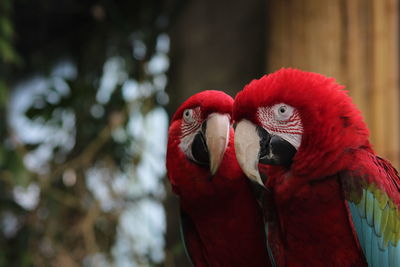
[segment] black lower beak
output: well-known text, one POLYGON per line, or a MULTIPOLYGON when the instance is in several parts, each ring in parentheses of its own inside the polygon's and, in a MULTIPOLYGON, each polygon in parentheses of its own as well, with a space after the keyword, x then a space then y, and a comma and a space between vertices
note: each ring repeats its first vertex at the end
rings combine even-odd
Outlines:
POLYGON ((192 149, 192 155, 194 159, 195 162, 200 165, 208 166, 210 161, 208 148, 207 145, 205 136, 206 126, 206 122, 204 122, 202 126, 202 128, 196 135, 193 141, 191 149, 192 149))
POLYGON ((293 158, 297 151, 295 147, 285 140, 277 136, 269 134, 265 129, 261 127, 257 127, 257 131, 260 138, 260 145, 259 162, 264 164, 273 165, 278 165, 288 167, 290 167, 293 158))

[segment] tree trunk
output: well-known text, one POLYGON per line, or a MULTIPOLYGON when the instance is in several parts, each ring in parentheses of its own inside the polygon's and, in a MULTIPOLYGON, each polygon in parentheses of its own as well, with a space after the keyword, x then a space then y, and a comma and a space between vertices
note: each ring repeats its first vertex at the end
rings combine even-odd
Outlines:
POLYGON ((349 90, 352 97, 357 105, 362 111, 371 132, 371 140, 376 151, 382 156, 390 160, 395 166, 399 168, 399 129, 398 32, 398 0, 356 0, 352 1, 338 0, 325 1, 313 0, 270 0, 268 6, 268 18, 267 23, 269 31, 267 41, 267 71, 271 72, 283 67, 295 67, 309 71, 317 72, 334 77, 349 90))

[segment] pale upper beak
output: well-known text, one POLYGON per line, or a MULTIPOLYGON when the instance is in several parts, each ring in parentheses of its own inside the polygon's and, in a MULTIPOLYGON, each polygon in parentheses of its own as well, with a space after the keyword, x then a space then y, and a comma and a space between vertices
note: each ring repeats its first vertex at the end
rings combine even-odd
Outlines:
POLYGON ((213 113, 208 116, 207 123, 206 132, 205 134, 207 147, 208 147, 210 163, 210 171, 213 176, 216 173, 221 163, 227 147, 229 139, 230 125, 230 119, 228 115, 224 114, 213 113))
POLYGON ((261 178, 259 172, 258 167, 260 148, 260 138, 257 132, 256 125, 249 121, 244 119, 237 123, 235 131, 235 140, 234 140, 236 155, 238 162, 241 168, 247 177, 261 185, 264 186, 261 178))

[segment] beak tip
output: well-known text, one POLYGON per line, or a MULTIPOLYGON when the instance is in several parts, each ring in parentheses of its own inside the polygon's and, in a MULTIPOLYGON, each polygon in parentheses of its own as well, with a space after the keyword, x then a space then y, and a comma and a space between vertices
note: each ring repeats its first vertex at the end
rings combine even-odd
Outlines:
POLYGON ((256 173, 251 175, 251 174, 249 175, 253 181, 254 181, 258 184, 264 187, 264 183, 263 183, 261 178, 258 172, 256 173))
POLYGON ((211 160, 210 167, 210 171, 211 175, 215 175, 217 172, 219 168, 220 163, 218 160, 218 162, 214 160, 211 160))

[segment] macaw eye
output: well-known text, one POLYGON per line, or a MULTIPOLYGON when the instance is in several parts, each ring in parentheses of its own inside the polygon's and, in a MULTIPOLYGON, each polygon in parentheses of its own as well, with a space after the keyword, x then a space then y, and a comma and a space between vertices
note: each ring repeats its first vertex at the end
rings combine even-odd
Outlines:
POLYGON ((280 109, 278 110, 281 115, 284 115, 287 110, 287 107, 286 106, 282 106, 278 108, 280 109))
POLYGON ((293 113, 294 108, 288 105, 284 104, 277 104, 273 106, 273 108, 275 115, 276 119, 280 121, 284 121, 289 119, 293 113))
POLYGON ((184 110, 183 115, 183 119, 184 117, 185 122, 189 123, 193 121, 193 110, 191 109, 188 109, 184 110))

